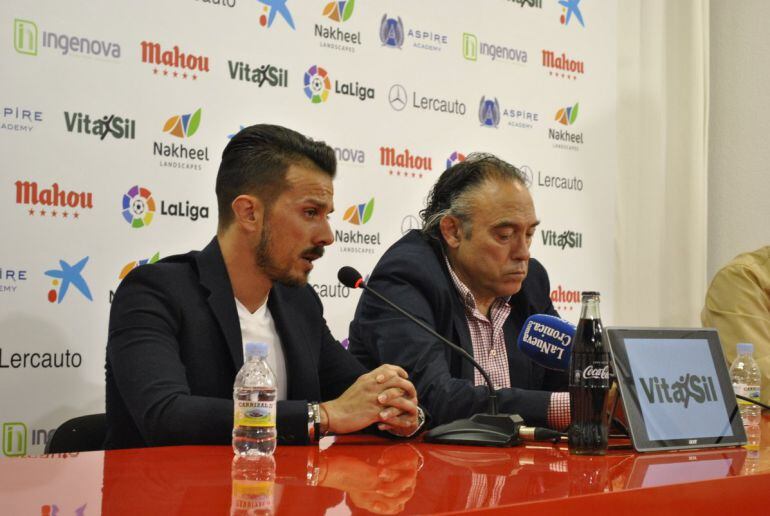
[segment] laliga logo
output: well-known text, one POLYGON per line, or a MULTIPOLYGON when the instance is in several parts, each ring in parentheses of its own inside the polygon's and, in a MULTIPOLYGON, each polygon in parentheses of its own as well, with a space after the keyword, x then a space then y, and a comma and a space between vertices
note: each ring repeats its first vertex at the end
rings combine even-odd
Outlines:
POLYGON ((604 380, 609 379, 609 365, 604 365, 603 367, 599 368, 594 367, 594 365, 589 365, 582 371, 582 378, 587 380, 596 379, 604 380))

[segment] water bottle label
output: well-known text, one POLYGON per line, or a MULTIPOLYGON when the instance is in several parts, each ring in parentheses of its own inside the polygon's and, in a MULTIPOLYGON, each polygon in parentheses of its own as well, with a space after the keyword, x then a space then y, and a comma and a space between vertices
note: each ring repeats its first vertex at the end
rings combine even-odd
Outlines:
POLYGON ((256 401, 240 400, 235 402, 235 415, 234 422, 235 426, 260 427, 275 427, 276 404, 275 401, 256 401))
POLYGON ((232 485, 232 508, 236 508, 242 511, 250 511, 254 512, 263 511, 273 511, 273 498, 274 482, 270 481, 255 481, 233 480, 232 485))

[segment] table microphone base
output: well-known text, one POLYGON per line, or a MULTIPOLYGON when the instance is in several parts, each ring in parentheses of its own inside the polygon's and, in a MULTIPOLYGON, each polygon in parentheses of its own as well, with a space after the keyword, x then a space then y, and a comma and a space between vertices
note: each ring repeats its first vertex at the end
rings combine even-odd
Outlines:
POLYGON ((519 427, 524 424, 523 419, 517 414, 476 414, 468 419, 462 419, 436 427, 425 434, 424 441, 430 443, 478 446, 501 447, 515 446, 523 443, 518 435, 519 427))

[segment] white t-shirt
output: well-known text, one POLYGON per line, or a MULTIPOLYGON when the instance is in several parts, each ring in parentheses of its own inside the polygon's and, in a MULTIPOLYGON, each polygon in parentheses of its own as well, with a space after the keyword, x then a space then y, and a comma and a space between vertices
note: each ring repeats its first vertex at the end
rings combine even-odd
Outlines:
POLYGON ((252 314, 236 297, 235 301, 238 313, 245 356, 245 344, 251 342, 262 342, 268 344, 270 350, 268 356, 267 361, 276 378, 276 400, 287 400, 287 380, 285 360, 280 338, 276 330, 275 324, 266 302, 252 314))

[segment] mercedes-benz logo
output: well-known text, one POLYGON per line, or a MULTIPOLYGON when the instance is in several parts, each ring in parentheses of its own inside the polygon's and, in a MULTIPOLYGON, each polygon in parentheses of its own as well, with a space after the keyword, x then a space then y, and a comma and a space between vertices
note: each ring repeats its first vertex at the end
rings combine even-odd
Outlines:
POLYGON ((402 86, 398 84, 395 84, 390 88, 388 96, 388 100, 392 108, 397 111, 401 111, 405 108, 407 101, 407 93, 406 89, 402 86))
POLYGON ((408 215, 403 218, 401 225, 401 230, 402 234, 406 234, 408 232, 413 229, 421 229, 421 224, 419 220, 416 216, 412 215, 408 215))

